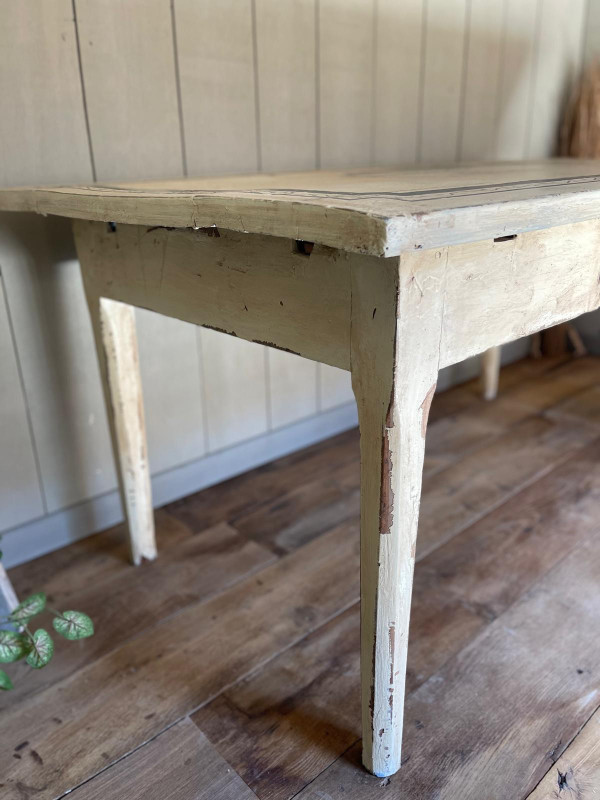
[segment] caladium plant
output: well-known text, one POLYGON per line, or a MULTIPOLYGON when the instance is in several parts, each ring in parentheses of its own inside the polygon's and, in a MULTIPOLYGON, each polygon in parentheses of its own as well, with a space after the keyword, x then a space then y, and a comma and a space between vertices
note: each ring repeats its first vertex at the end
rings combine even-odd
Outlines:
MULTIPOLYGON (((24 659, 28 665, 35 669, 44 668, 50 661, 54 653, 54 642, 49 632, 44 628, 37 628, 33 633, 30 628, 30 621, 46 610, 54 616, 52 623, 55 631, 64 638, 72 641, 87 638, 93 635, 94 631, 93 621, 81 611, 69 610, 61 612, 49 607, 44 592, 38 592, 25 599, 9 615, 0 617, 0 663, 6 664, 24 659)), ((0 668, 0 690, 9 690, 13 688, 12 680, 4 670, 0 668)))

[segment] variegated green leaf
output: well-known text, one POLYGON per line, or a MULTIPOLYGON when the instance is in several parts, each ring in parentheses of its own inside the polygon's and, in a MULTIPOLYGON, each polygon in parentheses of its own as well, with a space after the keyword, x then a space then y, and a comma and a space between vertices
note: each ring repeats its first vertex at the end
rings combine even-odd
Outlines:
POLYGON ((0 690, 10 690, 14 687, 10 678, 4 670, 0 670, 0 690))
POLYGON ((54 643, 48 632, 44 629, 37 629, 33 635, 32 639, 31 650, 25 661, 32 667, 36 669, 40 669, 48 664, 52 657, 54 652, 54 643))
POLYGON ((94 633, 94 626, 92 621, 89 616, 79 611, 69 610, 61 613, 61 615, 53 619, 53 626, 58 633, 67 639, 72 640, 76 640, 91 637, 94 633))
POLYGON ((25 624, 32 618, 44 610, 46 603, 46 597, 43 591, 32 595, 22 602, 14 609, 10 615, 10 619, 16 622, 25 624))
POLYGON ((6 630, 0 630, 0 663, 10 663, 18 660, 26 656, 29 651, 29 643, 25 637, 16 631, 6 630))

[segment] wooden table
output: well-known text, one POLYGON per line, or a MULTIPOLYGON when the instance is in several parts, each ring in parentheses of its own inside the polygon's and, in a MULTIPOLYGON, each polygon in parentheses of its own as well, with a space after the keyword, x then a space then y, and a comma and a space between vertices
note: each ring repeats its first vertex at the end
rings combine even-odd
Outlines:
POLYGON ((387 776, 399 769, 410 605, 427 416, 440 368, 600 306, 600 162, 559 160, 525 164, 470 165, 447 170, 362 170, 179 180, 151 183, 1 190, 0 210, 27 211, 71 217, 105 385, 134 562, 156 555, 142 400, 133 307, 138 306, 352 371, 361 429, 361 545, 363 762, 376 775, 387 776))

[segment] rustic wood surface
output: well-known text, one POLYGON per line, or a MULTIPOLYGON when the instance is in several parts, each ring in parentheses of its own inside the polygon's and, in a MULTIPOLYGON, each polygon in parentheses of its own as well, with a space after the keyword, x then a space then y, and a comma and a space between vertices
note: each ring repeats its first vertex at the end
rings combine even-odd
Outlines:
POLYGON ((76 800, 104 800, 110 797, 121 797, 130 800, 256 800, 256 796, 242 780, 220 756, 194 724, 188 719, 184 719, 141 748, 101 774, 97 779, 82 786, 71 795, 76 800))
POLYGON ((600 795, 600 712, 596 711, 550 771, 544 777, 527 800, 555 800, 561 796, 575 800, 594 800, 600 795))
POLYGON ((427 445, 421 524, 428 537, 417 553, 410 636, 403 769, 389 780, 370 777, 360 765, 358 533, 358 439, 355 430, 168 506, 157 514, 157 535, 162 557, 132 573, 119 527, 10 571, 18 595, 44 585, 54 604, 82 607, 98 622, 98 636, 57 655, 55 672, 15 673, 16 693, 0 697, 0 795, 8 800, 55 798, 75 788, 74 798, 259 798, 315 800, 364 797, 522 800, 597 796, 598 638, 595 633, 600 606, 600 562, 597 546, 597 511, 600 499, 600 360, 527 360, 501 370, 498 401, 484 402, 477 380, 436 396, 433 403, 427 445), (479 456, 492 489, 473 510, 468 490, 479 456), (447 520, 443 492, 459 494, 460 516, 447 520), (207 738, 195 737, 188 717, 207 738), (566 782, 559 792, 558 771, 566 782))
POLYGON ((100 221, 183 228, 217 226, 232 230, 305 240, 356 252, 380 256, 395 256, 404 251, 477 241, 596 218, 600 194, 600 162, 596 160, 554 159, 535 162, 506 162, 463 165, 444 169, 364 169, 189 178, 140 183, 105 183, 92 185, 0 189, 0 211, 26 211, 100 221))

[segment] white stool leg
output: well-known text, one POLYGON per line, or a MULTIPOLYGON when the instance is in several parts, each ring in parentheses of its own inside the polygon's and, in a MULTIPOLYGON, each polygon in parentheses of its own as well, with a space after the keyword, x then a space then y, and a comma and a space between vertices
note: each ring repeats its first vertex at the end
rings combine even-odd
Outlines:
POLYGON ((497 397, 501 355, 501 346, 495 346, 482 353, 481 358, 483 392, 485 400, 491 400, 497 397))

